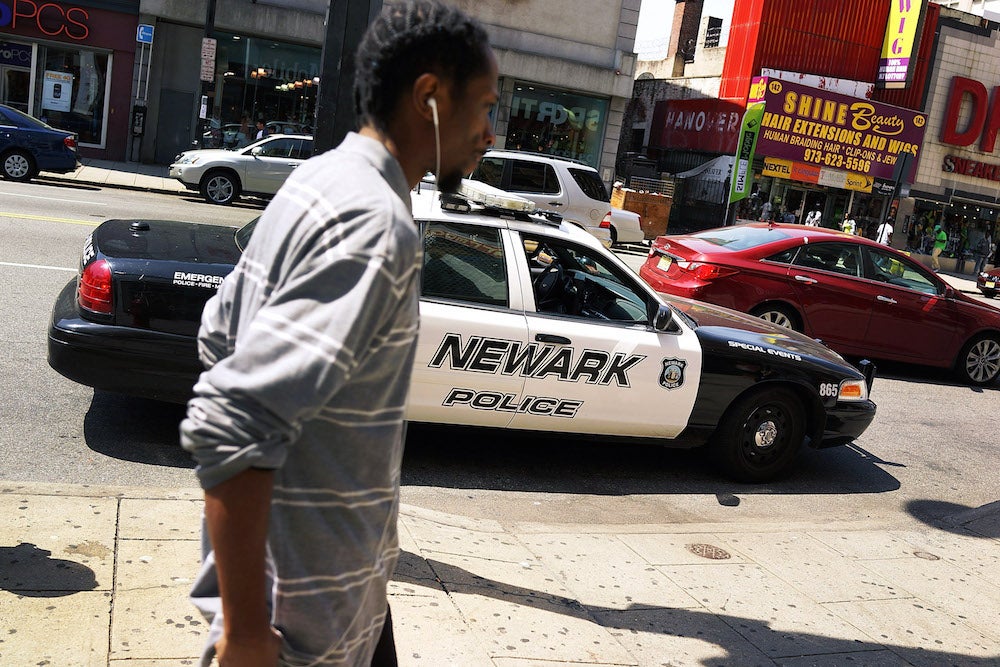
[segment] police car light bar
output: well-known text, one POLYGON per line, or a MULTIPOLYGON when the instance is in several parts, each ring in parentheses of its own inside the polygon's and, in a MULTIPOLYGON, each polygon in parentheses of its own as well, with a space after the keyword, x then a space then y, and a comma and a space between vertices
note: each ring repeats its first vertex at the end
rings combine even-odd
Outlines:
POLYGON ((458 191, 461 196, 465 197, 469 201, 484 206, 510 211, 528 213, 534 213, 536 209, 535 203, 527 199, 512 194, 484 183, 467 179, 463 179, 458 191))

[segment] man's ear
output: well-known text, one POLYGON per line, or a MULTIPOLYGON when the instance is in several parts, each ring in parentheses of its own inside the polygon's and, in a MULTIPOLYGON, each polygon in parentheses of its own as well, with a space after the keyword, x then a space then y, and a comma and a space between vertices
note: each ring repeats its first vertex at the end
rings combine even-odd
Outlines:
POLYGON ((434 98, 436 105, 441 105, 446 94, 441 80, 435 73, 424 73, 415 80, 411 90, 410 102, 412 111, 429 123, 434 123, 434 112, 429 101, 434 98))

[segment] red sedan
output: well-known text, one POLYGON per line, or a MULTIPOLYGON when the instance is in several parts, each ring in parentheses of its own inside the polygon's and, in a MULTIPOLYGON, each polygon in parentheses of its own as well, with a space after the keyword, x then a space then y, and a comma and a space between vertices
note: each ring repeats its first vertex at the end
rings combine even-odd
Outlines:
POLYGON ((796 225, 757 223, 708 230, 687 236, 660 236, 654 242, 639 275, 658 291, 700 300, 746 312, 808 334, 844 355, 871 357, 954 369, 963 381, 980 386, 994 382, 1000 374, 1000 311, 954 289, 931 271, 897 251, 864 238, 829 229, 796 225))
POLYGON ((991 298, 995 297, 1000 289, 1000 267, 994 267, 994 268, 980 273, 977 277, 977 287, 987 298, 991 298))

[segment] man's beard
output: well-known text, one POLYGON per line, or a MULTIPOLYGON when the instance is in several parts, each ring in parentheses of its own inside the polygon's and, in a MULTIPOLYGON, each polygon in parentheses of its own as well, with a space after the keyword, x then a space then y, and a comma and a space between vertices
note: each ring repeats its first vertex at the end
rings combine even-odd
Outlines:
POLYGON ((438 190, 444 193, 454 194, 457 193, 463 177, 463 172, 456 170, 447 173, 438 175, 437 186, 438 190))

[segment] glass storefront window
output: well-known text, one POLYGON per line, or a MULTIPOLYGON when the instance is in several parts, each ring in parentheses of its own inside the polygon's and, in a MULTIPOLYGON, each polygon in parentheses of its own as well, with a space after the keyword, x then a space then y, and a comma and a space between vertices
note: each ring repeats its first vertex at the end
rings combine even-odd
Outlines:
POLYGON ((516 82, 510 112, 507 132, 506 147, 511 149, 533 151, 579 160, 597 168, 599 164, 609 105, 609 100, 516 82))
POLYGON ((251 141, 254 124, 258 120, 263 120, 271 133, 312 133, 320 69, 321 49, 279 42, 229 33, 219 32, 216 36, 218 40, 216 91, 211 115, 222 128, 222 140, 228 148, 235 148, 251 141))
POLYGON ((110 54, 63 46, 39 45, 34 115, 52 127, 76 133, 80 144, 103 147, 105 138, 105 104, 111 60, 110 54))

